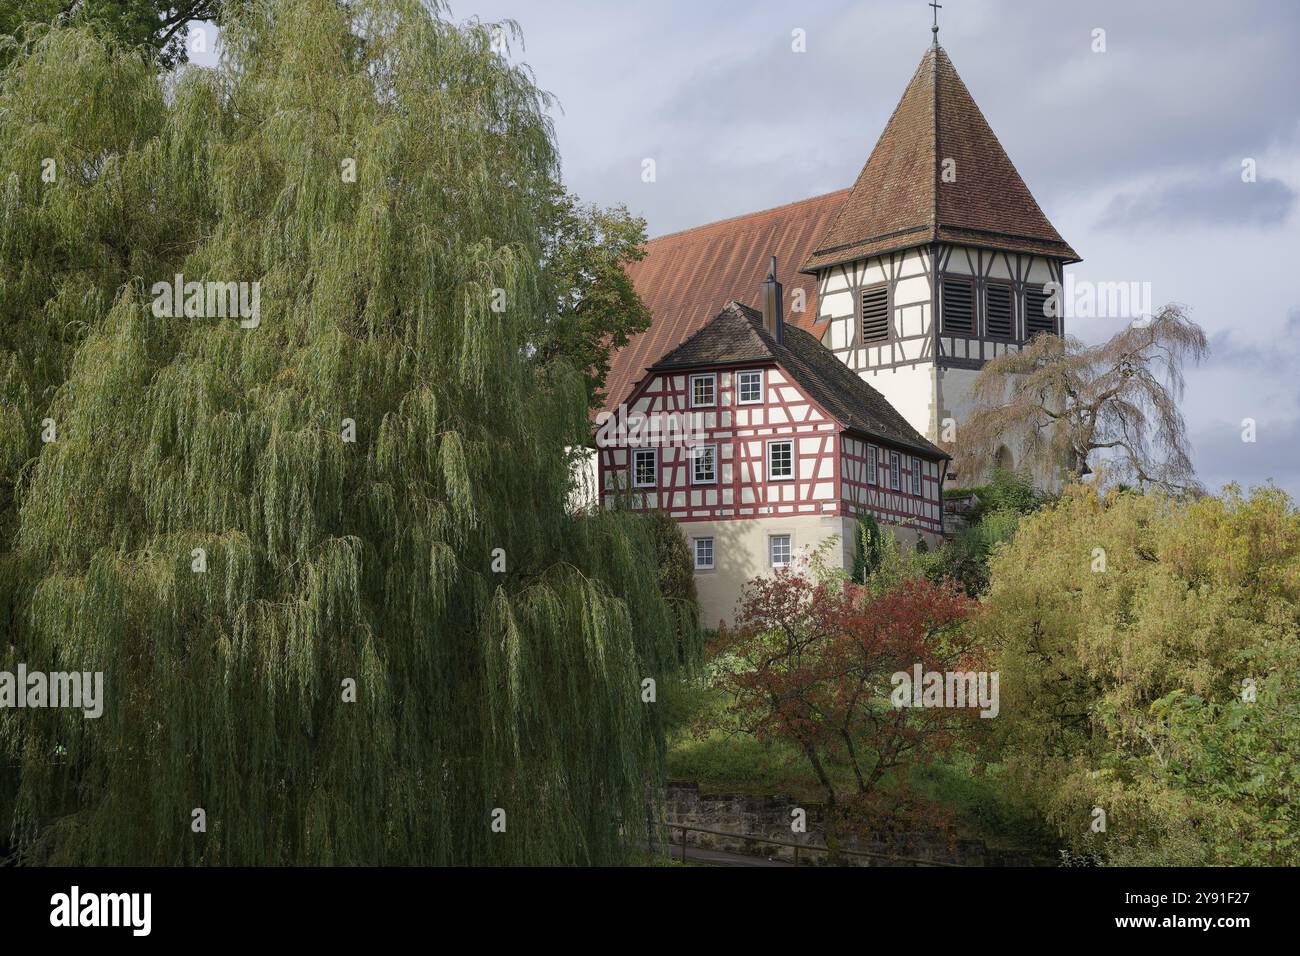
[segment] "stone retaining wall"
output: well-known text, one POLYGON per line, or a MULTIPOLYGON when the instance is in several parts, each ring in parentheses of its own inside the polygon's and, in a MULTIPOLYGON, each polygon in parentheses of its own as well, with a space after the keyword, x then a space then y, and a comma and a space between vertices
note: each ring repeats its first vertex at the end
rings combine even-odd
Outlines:
MULTIPOLYGON (((666 822, 732 833, 739 833, 812 846, 823 846, 823 806, 782 796, 728 795, 702 795, 695 783, 669 783, 664 791, 666 822), (801 808, 807 813, 807 833, 797 834, 791 831, 792 809, 801 808)), ((844 841, 844 848, 909 860, 845 857, 844 863, 863 866, 954 864, 966 866, 1028 866, 1037 863, 1026 853, 990 849, 980 840, 951 840, 939 833, 919 834, 894 835, 868 842, 844 841)), ((793 848, 708 834, 687 831, 687 845, 790 861, 795 857, 793 848)), ((826 852, 800 851, 799 865, 825 864, 826 852)), ((672 830, 669 835, 675 846, 680 844, 682 831, 672 830)))

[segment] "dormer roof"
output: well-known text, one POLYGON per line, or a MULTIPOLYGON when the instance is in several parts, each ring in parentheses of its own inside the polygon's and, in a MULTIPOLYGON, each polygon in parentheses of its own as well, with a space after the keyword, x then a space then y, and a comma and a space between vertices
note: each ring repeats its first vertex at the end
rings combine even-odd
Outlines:
POLYGON ((775 363, 845 429, 861 436, 908 450, 928 460, 944 460, 950 456, 925 438, 875 389, 846 366, 812 334, 787 323, 781 343, 764 329, 762 313, 733 300, 720 313, 651 367, 650 373, 681 371, 693 369, 775 363))

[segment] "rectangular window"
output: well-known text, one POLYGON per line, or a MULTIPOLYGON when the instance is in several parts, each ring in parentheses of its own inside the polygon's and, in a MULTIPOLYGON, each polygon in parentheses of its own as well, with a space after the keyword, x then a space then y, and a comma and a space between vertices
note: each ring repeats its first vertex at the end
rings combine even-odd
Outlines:
POLYGON ((991 283, 986 286, 986 319, 987 335, 992 338, 1011 339, 1013 334, 1012 297, 1012 288, 1008 285, 997 283, 991 283))
POLYGON ((890 466, 890 488, 893 490, 901 490, 900 459, 900 455, 896 452, 891 451, 889 456, 890 466))
POLYGON ((716 374, 706 374, 691 376, 690 380, 691 388, 691 407, 706 407, 716 405, 716 374))
POLYGON ((754 371, 741 371, 737 375, 738 404, 757 404, 762 402, 763 371, 759 370, 754 371))
POLYGON ((875 446, 867 445, 868 484, 875 485, 878 483, 878 452, 875 446))
POLYGON ((768 481, 790 479, 794 478, 793 459, 793 442, 789 440, 769 442, 767 448, 768 455, 767 472, 768 481))
POLYGON ((638 449, 633 452, 633 480, 634 486, 640 488, 656 486, 657 468, 657 449, 638 449))
POLYGON ((973 303, 974 299, 972 281, 966 278, 944 276, 942 283, 942 333, 949 335, 971 335, 975 333, 973 303))
POLYGON ((698 445, 691 449, 692 479, 692 484, 708 484, 716 482, 716 445, 698 445))
POLYGON ((693 539, 694 551, 694 570, 712 570, 714 566, 714 537, 701 537, 693 539))
POLYGON ((1039 334, 1056 334, 1056 307, 1048 292, 1043 287, 1025 286, 1025 301, 1026 339, 1031 339, 1039 334))
POLYGON ((884 341, 889 338, 889 329, 888 286, 882 285, 864 290, 861 295, 861 317, 862 343, 870 343, 884 341))
POLYGON ((911 460, 911 493, 918 496, 922 494, 922 476, 921 463, 918 458, 913 457, 911 460))
POLYGON ((787 567, 790 563, 791 551, 791 535, 769 535, 769 543, 770 563, 773 568, 787 567))

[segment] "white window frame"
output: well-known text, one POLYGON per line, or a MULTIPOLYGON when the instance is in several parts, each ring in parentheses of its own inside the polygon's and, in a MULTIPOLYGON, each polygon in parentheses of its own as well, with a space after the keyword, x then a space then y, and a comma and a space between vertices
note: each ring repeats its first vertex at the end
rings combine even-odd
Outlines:
POLYGON ((889 489, 895 491, 901 491, 901 456, 898 452, 890 450, 889 455, 889 469, 890 473, 889 480, 889 489))
POLYGON ((794 481, 796 474, 796 460, 795 443, 793 439, 771 439, 766 442, 765 472, 767 481, 794 481), (779 444, 786 444, 790 446, 790 475, 776 476, 772 473, 772 447, 779 444))
POLYGON ((716 542, 713 536, 692 537, 692 550, 693 570, 698 571, 711 571, 715 569, 716 563, 716 542), (702 542, 708 542, 709 563, 703 566, 700 562, 700 552, 699 547, 702 542))
POLYGON ((689 450, 690 482, 693 485, 716 485, 718 481, 718 446, 714 443, 693 445, 689 450), (711 450, 712 454, 713 474, 712 478, 705 480, 696 480, 696 456, 698 452, 706 448, 711 450))
POLYGON ((736 373, 736 400, 738 405, 756 405, 763 404, 764 396, 765 379, 764 370, 743 370, 736 373), (743 397, 744 393, 742 382, 743 376, 758 375, 758 398, 747 400, 743 397))
POLYGON ((632 450, 631 466, 632 474, 632 484, 634 488, 652 488, 658 485, 658 450, 654 448, 642 448, 632 450), (652 462, 652 480, 646 484, 638 481, 638 472, 637 457, 645 454, 650 454, 652 462))
POLYGON ((787 567, 793 562, 794 552, 794 539, 792 533, 772 533, 767 536, 768 554, 768 562, 770 567, 774 569, 787 567), (786 563, 782 564, 775 563, 774 542, 782 537, 787 541, 786 563))
POLYGON ((911 494, 918 496, 923 494, 922 467, 920 458, 912 457, 911 462, 911 494))
POLYGON ((702 373, 689 376, 688 384, 690 404, 690 408, 714 408, 718 406, 718 378, 716 373, 702 373), (708 402, 697 402, 695 386, 697 381, 708 379, 712 385, 711 391, 712 400, 708 402))
POLYGON ((867 445, 867 484, 870 486, 877 486, 879 477, 878 458, 879 451, 875 445, 867 445))

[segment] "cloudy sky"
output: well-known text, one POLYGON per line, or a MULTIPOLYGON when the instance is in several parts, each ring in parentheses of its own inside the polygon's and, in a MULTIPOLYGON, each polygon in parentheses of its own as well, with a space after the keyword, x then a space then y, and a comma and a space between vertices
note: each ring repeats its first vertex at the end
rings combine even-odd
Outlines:
MULTIPOLYGON (((1076 280, 1150 282, 1154 303, 1182 302, 1212 338, 1212 356, 1188 375, 1184 407, 1200 477, 1213 489, 1233 479, 1247 486, 1273 481, 1300 498, 1300 250, 1300 8, 1294 0, 1110 0, 1066 3, 1037 0, 944 0, 939 39, 1040 204, 1085 261, 1071 268, 1076 280), (1256 421, 1256 442, 1242 442, 1242 420, 1256 421), (1255 160, 1256 182, 1241 181, 1245 159, 1255 160), (1105 52, 1094 52, 1097 29, 1104 30, 1105 52)), ((625 204, 647 220, 651 236, 808 197, 851 185, 930 41, 931 9, 921 0, 450 0, 455 19, 516 20, 524 36, 511 58, 530 64, 540 85, 557 96, 556 128, 568 185, 589 201, 625 204), (657 181, 641 182, 641 163, 655 158, 657 181), (805 31, 806 53, 791 49, 794 30, 805 31)), ((1068 330, 1093 343, 1113 334, 1120 321, 1077 319, 1068 330)))

